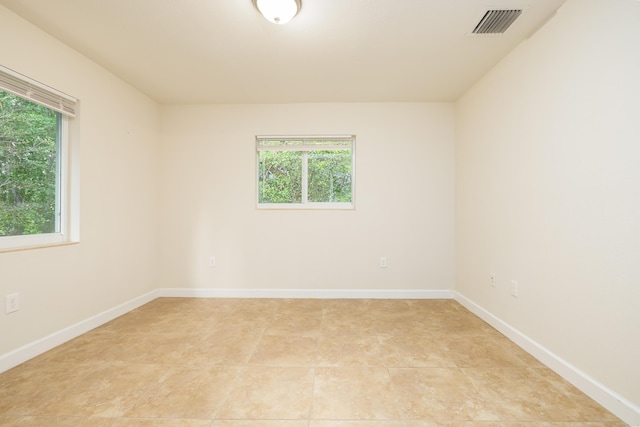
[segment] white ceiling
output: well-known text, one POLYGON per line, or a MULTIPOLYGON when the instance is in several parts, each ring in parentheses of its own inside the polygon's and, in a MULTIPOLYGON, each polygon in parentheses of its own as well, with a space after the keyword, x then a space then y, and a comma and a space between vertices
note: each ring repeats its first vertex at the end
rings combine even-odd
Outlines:
POLYGON ((250 0, 0 0, 1 4, 93 60, 161 103, 238 103, 454 101, 520 42, 528 37, 548 19, 565 0, 382 0, 303 0, 301 13, 288 24, 281 26, 270 23, 259 14, 250 0), (468 36, 488 8, 524 6, 528 8, 503 35, 468 36))

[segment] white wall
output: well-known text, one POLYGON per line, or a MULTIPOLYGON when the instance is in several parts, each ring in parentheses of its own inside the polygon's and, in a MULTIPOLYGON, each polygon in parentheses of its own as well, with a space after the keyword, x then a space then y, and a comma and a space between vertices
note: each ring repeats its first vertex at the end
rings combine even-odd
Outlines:
POLYGON ((158 108, 156 104, 96 65, 0 6, 0 64, 79 98, 79 116, 72 125, 72 132, 79 147, 80 162, 73 165, 80 168, 80 243, 70 246, 4 253, 0 253, 0 297, 17 291, 21 296, 21 311, 7 315, 0 311, 0 355, 155 289, 157 254, 157 205, 158 151, 157 146, 158 108))
POLYGON ((368 290, 421 289, 454 289, 454 108, 452 104, 402 104, 326 104, 203 106, 170 106, 162 108, 163 234, 164 238, 161 277, 162 286, 237 289, 345 289, 368 290), (259 134, 356 134, 356 209, 351 211, 269 211, 256 209, 256 170, 255 137, 259 134), (377 261, 383 255, 388 257, 388 269, 380 269, 377 261), (209 255, 217 256, 217 268, 206 267, 209 255))
POLYGON ((457 113, 456 172, 456 248, 457 290, 635 405, 640 403, 640 2, 627 0, 569 0, 546 26, 510 54, 458 102, 457 113), (520 282, 520 298, 509 296, 509 280, 520 282), (497 285, 494 289, 487 284, 490 271, 496 273, 497 285))

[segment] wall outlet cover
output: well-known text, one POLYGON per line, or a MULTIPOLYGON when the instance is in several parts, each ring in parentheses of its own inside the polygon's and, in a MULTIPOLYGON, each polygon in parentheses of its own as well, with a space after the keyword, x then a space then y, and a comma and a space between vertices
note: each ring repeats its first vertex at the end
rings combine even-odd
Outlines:
POLYGON ((18 311, 20 308, 20 297, 19 293, 15 293, 7 295, 6 296, 5 300, 6 304, 6 311, 5 309, 6 314, 12 313, 18 311))
POLYGON ((519 289, 518 282, 514 280, 512 280, 511 283, 511 295, 516 298, 520 297, 519 296, 519 289))

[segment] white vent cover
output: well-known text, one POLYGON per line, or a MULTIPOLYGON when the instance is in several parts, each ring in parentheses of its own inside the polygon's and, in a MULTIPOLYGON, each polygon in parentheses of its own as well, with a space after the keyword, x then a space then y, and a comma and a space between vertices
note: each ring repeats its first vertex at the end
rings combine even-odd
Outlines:
POLYGON ((520 16, 523 11, 522 9, 493 9, 487 11, 471 33, 474 34, 501 34, 505 32, 516 19, 520 16))

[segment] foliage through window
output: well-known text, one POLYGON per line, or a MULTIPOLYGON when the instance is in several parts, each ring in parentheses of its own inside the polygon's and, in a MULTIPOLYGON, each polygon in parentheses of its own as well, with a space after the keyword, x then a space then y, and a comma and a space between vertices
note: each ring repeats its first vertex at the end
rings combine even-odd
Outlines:
POLYGON ((59 134, 60 114, 45 107, 0 90, 0 236, 10 236, 55 233, 60 231, 58 215, 60 205, 57 195, 57 174, 59 162, 58 136, 59 134))
POLYGON ((258 167, 258 203, 260 207, 349 208, 353 208, 354 194, 354 136, 288 137, 259 137, 257 139, 258 167))
POLYGON ((74 117, 75 99, 4 67, 0 67, 0 249, 7 249, 64 242, 69 240, 68 196, 66 190, 68 182, 67 172, 68 168, 65 155, 67 146, 65 125, 68 117, 74 117))

